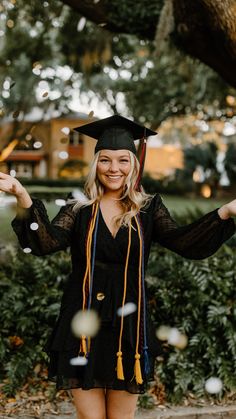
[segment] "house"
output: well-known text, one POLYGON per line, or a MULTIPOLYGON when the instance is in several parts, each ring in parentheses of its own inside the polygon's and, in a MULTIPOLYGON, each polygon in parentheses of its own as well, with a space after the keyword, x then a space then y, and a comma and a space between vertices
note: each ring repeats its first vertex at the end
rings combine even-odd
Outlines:
MULTIPOLYGON (((15 137, 13 136, 14 122, 7 122, 0 128, 1 150, 4 145, 4 137, 6 143, 9 142, 9 138, 20 138, 19 143, 0 166, 0 170, 13 174, 20 178, 25 177, 32 178, 47 178, 56 179, 61 177, 68 178, 77 178, 86 175, 90 163, 93 157, 95 142, 88 137, 72 129, 91 121, 87 114, 81 113, 77 114, 71 114, 62 116, 45 121, 32 122, 27 120, 18 124, 15 137)), ((170 144, 163 145, 158 138, 152 136, 148 143, 145 166, 145 171, 153 177, 158 178, 174 173, 175 169, 183 167, 183 154, 181 149, 178 145, 170 144)))

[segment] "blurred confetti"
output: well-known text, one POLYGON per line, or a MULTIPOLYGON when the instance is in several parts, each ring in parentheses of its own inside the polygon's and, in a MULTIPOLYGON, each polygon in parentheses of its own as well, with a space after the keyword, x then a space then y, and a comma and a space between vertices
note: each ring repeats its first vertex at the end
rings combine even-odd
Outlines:
POLYGON ((11 169, 9 174, 11 175, 9 176, 15 177, 16 175, 16 170, 12 169, 11 169))
POLYGON ((169 335, 170 331, 170 327, 168 326, 163 325, 159 327, 156 332, 156 335, 158 339, 163 341, 168 340, 169 335))
POLYGON ((78 21, 77 30, 78 32, 79 30, 79 32, 83 30, 86 24, 86 18, 84 17, 80 17, 82 18, 78 21))
POLYGON ((47 97, 49 93, 47 91, 43 93, 42 96, 43 98, 47 97))
POLYGON ((212 377, 207 380, 206 380, 205 384, 205 388, 208 393, 213 394, 219 393, 222 389, 223 388, 223 384, 221 380, 219 378, 215 377, 212 377))
POLYGON ((188 339, 186 335, 178 330, 177 328, 173 327, 165 326, 163 325, 158 328, 156 332, 156 335, 159 340, 166 341, 171 345, 172 345, 179 349, 183 349, 187 346, 188 342, 188 339))
POLYGON ((38 230, 39 226, 38 223, 34 222, 30 224, 30 229, 34 231, 38 230))
POLYGON ((32 252, 32 249, 28 247, 27 247, 23 249, 23 252, 27 254, 32 252))
POLYGON ((100 325, 100 320, 96 311, 92 310, 87 311, 89 310, 84 311, 80 310, 75 315, 72 320, 71 325, 72 330, 75 336, 79 337, 84 336, 88 336, 92 337, 96 335, 99 329, 100 325))
POLYGON ((33 143, 33 147, 36 149, 37 149, 41 148, 43 144, 42 143, 41 141, 37 141, 33 143))
POLYGON ((132 303, 133 302, 130 302, 126 303, 123 307, 119 307, 117 311, 118 316, 127 316, 133 313, 137 310, 137 308, 136 304, 132 303))
POLYGON ((59 206, 65 206, 66 205, 66 201, 63 199, 56 199, 55 202, 56 205, 59 206))
POLYGON ((61 130, 62 133, 66 135, 69 135, 70 132, 70 128, 68 127, 63 127, 61 130))
POLYGON ((63 159, 63 160, 68 158, 69 156, 68 152, 64 151, 62 151, 58 153, 59 158, 63 159))
POLYGON ((87 358, 86 357, 78 356, 74 358, 73 357, 70 361, 70 364, 74 366, 85 366, 88 362, 87 358))

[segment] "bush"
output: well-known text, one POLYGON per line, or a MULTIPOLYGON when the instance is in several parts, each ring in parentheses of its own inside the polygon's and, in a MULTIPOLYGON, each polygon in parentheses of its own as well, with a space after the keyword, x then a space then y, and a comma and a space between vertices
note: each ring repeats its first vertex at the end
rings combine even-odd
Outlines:
POLYGON ((157 373, 161 381, 166 387, 169 397, 173 401, 178 401, 190 391, 197 396, 204 396, 204 383, 207 378, 214 376, 221 378, 224 384, 224 390, 236 390, 236 378, 234 373, 236 366, 236 336, 235 329, 236 317, 235 300, 236 296, 235 275, 236 251, 225 244, 216 254, 207 259, 199 261, 186 260, 175 254, 164 249, 153 248, 150 259, 148 274, 147 278, 152 296, 152 316, 156 325, 166 325, 177 328, 188 336, 189 344, 183 351, 166 345, 163 357, 157 366, 157 373))
MULTIPOLYGON (((236 297, 235 276, 236 250, 225 244, 215 255, 208 259, 197 261, 186 260, 171 252, 158 246, 153 246, 151 251, 147 279, 149 289, 151 314, 155 324, 174 326, 187 334, 190 344, 183 350, 179 350, 165 344, 163 357, 157 365, 157 373, 171 401, 178 401, 191 390, 197 397, 204 395, 204 381, 212 375, 220 377, 224 384, 224 390, 230 391, 236 388, 236 378, 234 373, 236 366, 236 335, 235 330, 236 316, 235 301, 236 297)), ((27 376, 35 374, 34 369, 38 363, 45 365, 46 355, 42 350, 58 314, 60 301, 66 278, 70 270, 70 255, 66 252, 62 252, 42 258, 24 254, 23 251, 10 248, 3 257, 0 272, 0 318, 2 331, 0 345, 0 378, 5 384, 4 391, 9 395, 14 395, 15 391, 25 382, 27 376)))
POLYGON ((6 379, 5 392, 12 394, 24 381, 28 375, 32 373, 36 364, 41 363, 45 363, 46 355, 43 351, 43 346, 46 342, 47 336, 54 324, 59 310, 61 294, 66 276, 70 269, 70 257, 66 252, 42 258, 38 258, 31 255, 24 254, 22 250, 17 251, 12 248, 8 248, 1 265, 0 274, 0 303, 1 307, 0 316, 1 328, 0 351, 0 380, 6 379))

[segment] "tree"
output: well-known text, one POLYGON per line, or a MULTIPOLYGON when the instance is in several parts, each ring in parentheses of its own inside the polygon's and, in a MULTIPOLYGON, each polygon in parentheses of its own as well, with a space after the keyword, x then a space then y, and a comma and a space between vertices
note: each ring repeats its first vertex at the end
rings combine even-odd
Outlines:
MULTIPOLYGON (((75 93, 82 103, 83 97, 88 101, 96 96, 107 105, 111 112, 120 112, 133 117, 141 123, 150 123, 155 130, 161 121, 173 113, 184 113, 198 110, 200 105, 205 113, 210 103, 214 109, 225 108, 225 99, 227 95, 235 95, 235 91, 214 72, 203 64, 188 57, 172 46, 163 44, 162 56, 155 56, 155 44, 153 40, 143 39, 150 25, 150 20, 155 15, 155 26, 157 19, 163 26, 163 2, 158 3, 139 1, 131 13, 131 0, 125 2, 121 0, 118 12, 115 7, 117 3, 113 0, 109 4, 109 15, 113 22, 117 21, 122 28, 122 19, 127 18, 127 26, 139 35, 110 32, 107 26, 100 26, 89 21, 59 0, 39 2, 28 0, 4 0, 0 10, 2 17, 0 21, 0 45, 1 49, 0 66, 0 113, 15 118, 14 129, 9 140, 14 139, 14 134, 17 130, 17 122, 21 122, 35 106, 40 106, 41 118, 60 115, 71 111, 71 100, 75 93)), ((88 1, 75 3, 82 7, 81 12, 85 13, 98 11, 96 18, 98 23, 102 20, 101 11, 106 2, 88 1)))
POLYGON ((162 40, 170 34, 174 44, 180 48, 186 53, 197 58, 208 65, 216 71, 232 86, 236 87, 236 9, 234 0, 123 0, 102 0, 98 1, 88 0, 63 0, 63 3, 67 4, 81 14, 97 24, 106 24, 106 28, 112 32, 134 34, 141 38, 154 40, 157 26, 158 41, 162 40))

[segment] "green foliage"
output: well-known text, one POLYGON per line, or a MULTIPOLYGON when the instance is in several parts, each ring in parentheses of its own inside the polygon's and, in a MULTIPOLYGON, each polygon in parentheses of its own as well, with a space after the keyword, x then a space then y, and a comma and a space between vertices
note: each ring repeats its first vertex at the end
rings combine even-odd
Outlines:
MULTIPOLYGON (((186 113, 197 110, 201 105, 204 112, 210 109, 211 115, 225 107, 225 98, 228 93, 234 95, 235 91, 219 78, 217 74, 203 64, 189 58, 172 47, 166 47, 161 56, 154 56, 154 42, 145 39, 142 35, 150 25, 150 21, 157 22, 163 5, 163 0, 136 2, 132 0, 113 0, 108 2, 107 11, 113 21, 119 26, 119 22, 125 20, 132 34, 128 35, 111 33, 87 20, 83 29, 77 29, 82 16, 58 0, 47 2, 38 2, 27 0, 19 0, 15 3, 5 0, 0 12, 3 17, 0 21, 0 46, 1 50, 0 65, 0 90, 2 94, 0 100, 0 115, 4 114, 2 108, 7 116, 14 111, 20 111, 20 120, 36 106, 41 106, 42 115, 56 111, 60 114, 70 113, 71 99, 77 94, 81 102, 88 104, 97 96, 113 112, 121 112, 134 117, 137 121, 149 123, 155 128, 163 120, 174 113, 186 113), (39 85, 43 81, 48 97, 42 97, 43 92, 39 85), (6 26, 9 21, 14 23, 12 27, 6 26), (139 39, 135 34, 139 34, 139 39)), ((153 36, 156 28, 152 27, 153 36)))
MULTIPOLYGON (((235 304, 236 296, 235 271, 236 253, 235 248, 225 245, 213 257, 200 261, 186 260, 159 246, 152 247, 147 275, 150 313, 156 326, 167 325, 176 327, 188 336, 189 344, 183 351, 166 344, 163 345, 163 358, 159 358, 156 371, 160 381, 165 387, 169 398, 173 401, 180 401, 184 395, 191 391, 197 396, 203 396, 205 392, 204 387, 205 380, 213 375, 221 378, 224 384, 224 392, 234 390, 236 386, 236 379, 234 373, 236 366, 236 315, 235 304)), ((5 384, 4 391, 11 396, 24 383, 27 377, 35 375, 34 368, 38 363, 45 364, 46 358, 43 348, 54 324, 59 311, 60 301, 66 278, 70 271, 70 260, 69 253, 63 252, 47 257, 40 258, 25 254, 20 250, 16 251, 10 248, 1 257, 0 280, 1 332, 0 349, 0 378, 5 384)), ((201 215, 199 211, 186 215, 185 222, 189 222, 201 215)), ((144 405, 149 405, 149 397, 140 401, 144 405)), ((183 218, 179 218, 180 223, 184 222, 183 218)))
POLYGON ((109 18, 119 28, 121 21, 122 23, 126 22, 127 27, 125 32, 138 35, 142 38, 147 32, 154 37, 156 26, 155 28, 155 24, 159 19, 161 10, 164 4, 164 0, 143 0, 142 2, 138 2, 134 0, 113 0, 111 1, 107 0, 107 7, 109 18))
POLYGON ((221 378, 224 384, 224 391, 236 390, 236 377, 231 371, 235 371, 236 363, 236 336, 235 332, 236 318, 235 304, 236 294, 236 283, 235 270, 236 254, 235 250, 225 245, 218 253, 210 258, 200 261, 194 261, 184 260, 179 256, 162 249, 153 249, 150 262, 148 280, 153 301, 155 302, 153 309, 153 317, 156 325, 168 325, 177 328, 188 336, 189 342, 185 350, 175 349, 169 346, 165 347, 163 359, 157 366, 157 375, 165 385, 171 401, 178 401, 190 391, 199 397, 204 395, 204 383, 207 378, 214 376, 221 378))
POLYGON ((46 355, 43 350, 48 335, 55 322, 59 309, 61 296, 64 282, 67 274, 70 268, 70 259, 68 254, 64 252, 50 257, 40 258, 24 254, 22 250, 16 251, 10 248, 6 252, 5 256, 2 261, 0 273, 1 336, 0 345, 0 379, 6 378, 6 386, 5 391, 9 394, 13 394, 16 388, 20 386, 29 374, 32 374, 33 367, 38 363, 44 363, 46 355))

